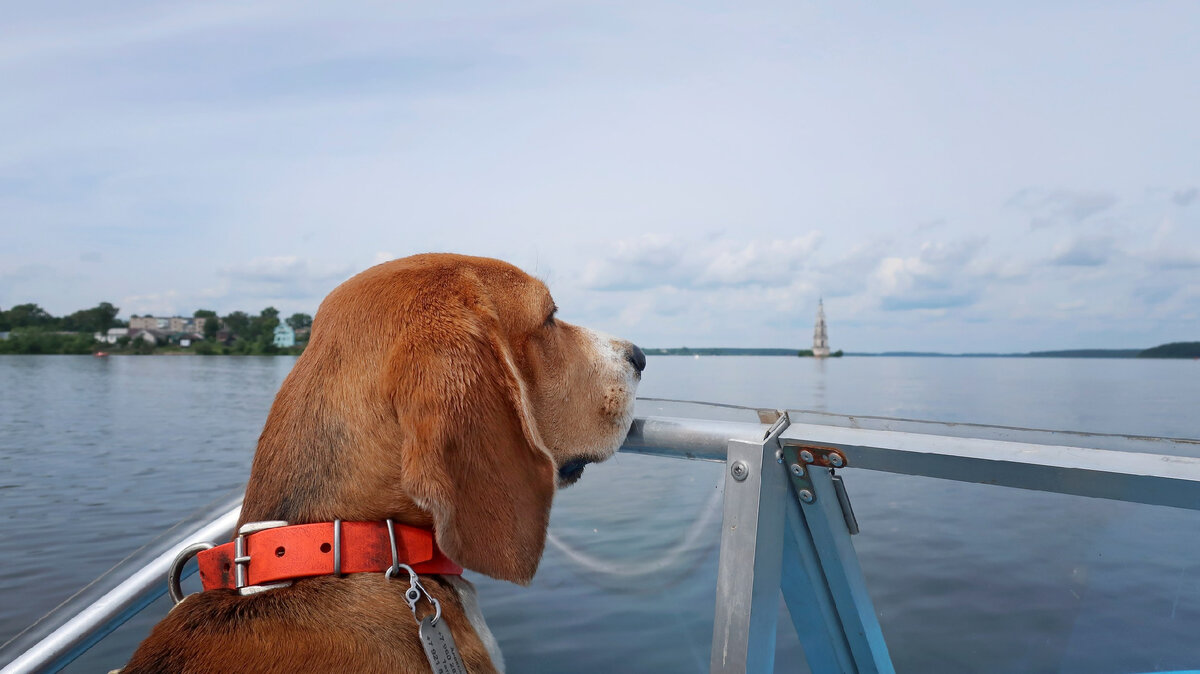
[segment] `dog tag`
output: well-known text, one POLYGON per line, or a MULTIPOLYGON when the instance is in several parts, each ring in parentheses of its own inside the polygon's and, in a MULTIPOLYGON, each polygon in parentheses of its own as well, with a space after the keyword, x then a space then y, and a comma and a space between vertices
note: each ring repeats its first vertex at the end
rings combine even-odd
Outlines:
POLYGON ((419 622, 419 634, 425 654, 434 674, 468 674, 445 620, 440 620, 435 624, 432 616, 427 616, 419 622))

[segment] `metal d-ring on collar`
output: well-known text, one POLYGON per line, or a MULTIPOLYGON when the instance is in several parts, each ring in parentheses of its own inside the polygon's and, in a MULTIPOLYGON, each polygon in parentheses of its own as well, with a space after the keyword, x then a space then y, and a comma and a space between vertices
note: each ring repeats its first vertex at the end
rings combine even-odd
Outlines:
POLYGON ((416 608, 422 594, 431 602, 435 609, 435 614, 430 624, 436 625, 440 619, 442 614, 440 602, 420 583, 419 576, 411 566, 399 562, 399 558, 393 520, 387 518, 386 525, 388 530, 392 559, 392 565, 385 573, 385 578, 392 579, 402 569, 408 572, 409 578, 409 587, 405 593, 405 598, 416 620, 416 608))
MULTIPOLYGON (((257 531, 287 526, 289 522, 279 520, 250 522, 239 528, 235 541, 235 556, 233 560, 235 576, 235 586, 241 596, 245 596, 272 589, 290 586, 293 581, 288 581, 263 585, 247 585, 247 568, 252 559, 246 549, 246 536, 257 531)), ((181 585, 182 570, 188 561, 198 553, 216 547, 212 542, 200 542, 185 547, 179 552, 169 568, 167 576, 168 593, 176 606, 185 598, 181 585)))
POLYGON ((192 544, 182 549, 173 561, 168 571, 168 592, 174 604, 178 605, 185 597, 182 590, 181 581, 182 570, 187 562, 198 553, 216 547, 211 542, 201 542, 192 544))

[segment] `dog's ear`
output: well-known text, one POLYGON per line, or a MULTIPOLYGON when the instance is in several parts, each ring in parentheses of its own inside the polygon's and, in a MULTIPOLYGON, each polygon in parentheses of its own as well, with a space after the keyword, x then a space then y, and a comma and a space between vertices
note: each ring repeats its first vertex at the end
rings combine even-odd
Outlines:
POLYGON ((393 402, 402 434, 401 487, 408 497, 432 516, 439 546, 460 565, 496 578, 528 585, 542 556, 555 486, 556 469, 550 457, 538 445, 518 376, 491 318, 469 311, 417 342, 402 340, 393 354, 387 376, 395 383, 393 402))

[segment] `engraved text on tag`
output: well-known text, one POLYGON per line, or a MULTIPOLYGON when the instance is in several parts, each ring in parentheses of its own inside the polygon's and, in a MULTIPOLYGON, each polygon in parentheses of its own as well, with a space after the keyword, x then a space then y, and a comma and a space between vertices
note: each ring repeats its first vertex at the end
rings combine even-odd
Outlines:
POLYGON ((466 668, 459 654, 451 633, 445 620, 440 620, 435 624, 432 616, 428 616, 420 621, 419 632, 423 648, 434 674, 467 674, 466 668))

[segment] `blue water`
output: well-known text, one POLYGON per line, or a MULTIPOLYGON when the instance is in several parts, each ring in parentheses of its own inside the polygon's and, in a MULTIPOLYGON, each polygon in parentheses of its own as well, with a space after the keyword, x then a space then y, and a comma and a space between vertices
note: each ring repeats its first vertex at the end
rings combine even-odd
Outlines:
MULTIPOLYGON (((1200 513, 852 470, 843 472, 862 530, 855 542, 893 659, 901 672, 1130 672, 1200 668, 1200 513)), ((275 391, 294 361, 290 358, 0 356, 0 641, 6 639, 169 524, 244 484, 257 436, 275 391)), ((554 538, 532 587, 522 588, 473 575, 486 614, 513 672, 706 672, 717 559, 721 465, 622 455, 603 465, 591 466, 579 484, 559 494, 551 520, 554 538)), ((1131 434, 1200 437, 1200 363, 1191 361, 886 358, 803 359, 651 357, 640 394, 770 407, 1131 434)), ((118 666, 167 606, 162 601, 76 663, 72 671, 103 671, 118 666)), ((803 656, 784 613, 781 617, 777 671, 804 671, 803 656)))

